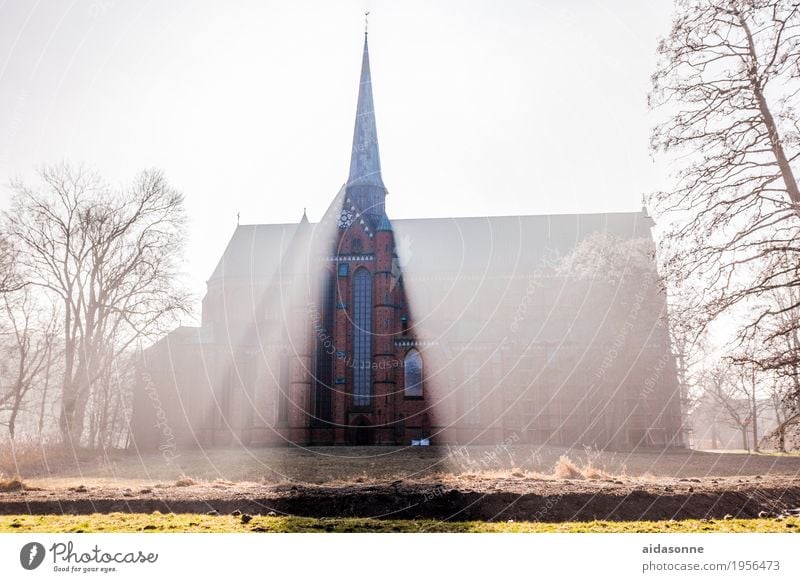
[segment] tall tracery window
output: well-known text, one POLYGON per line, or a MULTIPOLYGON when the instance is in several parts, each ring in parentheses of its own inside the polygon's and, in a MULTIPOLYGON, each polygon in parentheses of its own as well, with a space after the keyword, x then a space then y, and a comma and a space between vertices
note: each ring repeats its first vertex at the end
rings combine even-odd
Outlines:
POLYGON ((333 336, 335 301, 335 280, 332 272, 324 277, 321 287, 321 300, 318 307, 321 316, 315 324, 315 333, 317 337, 315 380, 315 402, 313 424, 323 426, 332 419, 332 406, 333 366, 334 351, 333 336))
POLYGON ((365 269, 359 269, 356 273, 354 279, 353 315, 354 339, 353 347, 354 381, 353 392, 355 406, 369 406, 371 402, 371 357, 372 353, 371 342, 372 316, 372 282, 370 273, 365 269))
POLYGON ((422 359, 420 354, 416 349, 412 349, 406 355, 404 362, 404 393, 405 397, 414 398, 423 396, 422 371, 422 359))

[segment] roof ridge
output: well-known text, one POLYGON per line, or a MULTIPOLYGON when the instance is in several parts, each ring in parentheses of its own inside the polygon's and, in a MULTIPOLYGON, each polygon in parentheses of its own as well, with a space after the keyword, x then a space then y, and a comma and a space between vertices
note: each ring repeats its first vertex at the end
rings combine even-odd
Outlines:
MULTIPOLYGON (((472 219, 479 220, 509 218, 509 219, 522 218, 572 217, 585 216, 626 215, 631 216, 645 214, 640 210, 635 211, 619 211, 597 212, 563 213, 537 214, 504 215, 464 216, 450 216, 428 217, 404 218, 392 218, 391 222, 440 220, 465 220, 472 219)), ((239 225, 242 226, 296 226, 298 223, 261 223, 257 224, 239 225)), ((315 225, 319 222, 311 222, 310 225, 315 225)), ((359 209, 359 213, 363 214, 359 209)))

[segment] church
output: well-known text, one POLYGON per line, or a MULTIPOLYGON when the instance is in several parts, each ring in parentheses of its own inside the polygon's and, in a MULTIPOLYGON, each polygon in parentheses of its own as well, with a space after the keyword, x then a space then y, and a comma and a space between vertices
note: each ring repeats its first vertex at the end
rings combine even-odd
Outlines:
POLYGON ((684 446, 683 397, 667 323, 667 303, 651 252, 653 223, 645 211, 619 213, 391 219, 381 169, 367 38, 365 34, 349 175, 319 222, 311 223, 304 212, 298 223, 238 225, 208 282, 199 327, 179 327, 142 352, 133 395, 132 445, 143 451, 179 446, 489 444, 507 442, 623 449, 684 446))

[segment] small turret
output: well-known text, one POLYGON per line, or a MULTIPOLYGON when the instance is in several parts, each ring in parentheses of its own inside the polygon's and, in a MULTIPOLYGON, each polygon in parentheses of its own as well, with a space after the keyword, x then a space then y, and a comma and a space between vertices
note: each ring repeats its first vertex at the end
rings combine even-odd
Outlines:
POLYGON ((380 221, 376 230, 379 232, 392 232, 393 230, 390 222, 385 212, 384 212, 381 217, 380 221))

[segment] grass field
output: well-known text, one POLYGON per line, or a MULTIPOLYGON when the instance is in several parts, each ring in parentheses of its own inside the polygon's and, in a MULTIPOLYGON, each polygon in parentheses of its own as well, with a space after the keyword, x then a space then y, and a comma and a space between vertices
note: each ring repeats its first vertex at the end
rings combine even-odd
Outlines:
POLYGON ((351 533, 359 532, 366 533, 724 533, 747 532, 772 533, 796 533, 800 531, 800 518, 765 519, 694 520, 642 522, 616 522, 604 521, 553 523, 525 522, 455 522, 428 520, 380 520, 364 518, 311 518, 254 516, 247 524, 238 516, 214 516, 195 514, 135 514, 113 513, 82 516, 63 515, 27 516, 0 516, 0 533, 20 532, 75 533, 141 532, 170 533, 188 532, 193 533, 239 533, 256 532, 279 533, 314 533, 318 532, 351 533))

